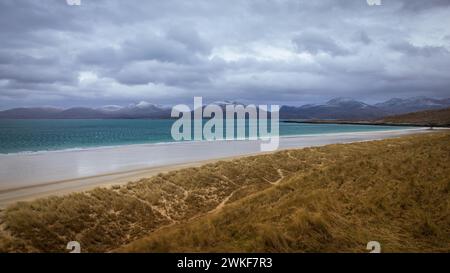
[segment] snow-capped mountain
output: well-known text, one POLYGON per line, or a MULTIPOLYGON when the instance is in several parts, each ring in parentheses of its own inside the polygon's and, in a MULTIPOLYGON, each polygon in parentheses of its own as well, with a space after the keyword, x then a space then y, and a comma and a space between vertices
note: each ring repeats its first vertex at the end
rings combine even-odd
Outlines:
POLYGON ((45 107, 23 108, 16 108, 4 111, 0 111, 0 118, 5 119, 91 119, 132 118, 169 118, 171 110, 170 108, 160 106, 143 101, 141 102, 123 107, 118 105, 106 105, 98 108, 78 107, 74 107, 66 109, 45 107))
POLYGON ((413 97, 406 99, 394 98, 382 103, 375 104, 375 106, 390 114, 400 114, 425 110, 438 109, 443 108, 450 107, 450 99, 445 99, 441 100, 424 97, 413 97))
POLYGON ((349 98, 336 98, 329 101, 323 105, 305 105, 300 107, 284 106, 282 107, 280 115, 282 118, 311 119, 331 119, 354 120, 370 120, 394 114, 401 114, 433 109, 440 109, 450 107, 450 99, 445 99, 441 100, 424 97, 412 97, 414 98, 403 99, 395 98, 378 104, 372 105, 349 98))
POLYGON ((118 118, 169 118, 170 116, 171 108, 165 107, 155 104, 144 101, 140 101, 139 103, 135 104, 131 104, 121 109, 113 114, 118 118))
POLYGON ((280 113, 280 117, 286 119, 290 118, 301 119, 346 119, 350 120, 359 119, 371 119, 383 116, 383 112, 376 107, 350 98, 335 98, 322 105, 306 105, 299 107, 285 106, 281 107, 280 113))
POLYGON ((367 104, 350 98, 338 97, 340 98, 336 98, 329 100, 326 104, 326 106, 335 107, 343 107, 360 108, 364 108, 369 107, 371 106, 367 104))
POLYGON ((124 108, 124 107, 117 105, 107 105, 103 106, 95 109, 103 112, 109 113, 113 112, 118 111, 124 108))

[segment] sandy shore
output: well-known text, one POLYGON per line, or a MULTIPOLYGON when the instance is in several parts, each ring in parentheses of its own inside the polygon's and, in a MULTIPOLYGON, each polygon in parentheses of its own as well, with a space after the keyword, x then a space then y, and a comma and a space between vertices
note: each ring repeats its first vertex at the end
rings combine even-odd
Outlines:
MULTIPOLYGON (((190 142, 158 144, 131 145, 115 147, 108 147, 80 150, 47 152, 26 154, 0 155, 0 207, 19 201, 25 201, 47 196, 65 194, 89 189, 101 186, 107 186, 134 181, 160 173, 182 168, 197 166, 222 159, 228 159, 260 153, 260 141, 219 141, 215 142, 190 142)), ((374 140, 401 136, 409 134, 430 132, 424 128, 386 131, 311 135, 283 137, 280 140, 280 149, 300 148, 338 143, 345 143, 374 140)))

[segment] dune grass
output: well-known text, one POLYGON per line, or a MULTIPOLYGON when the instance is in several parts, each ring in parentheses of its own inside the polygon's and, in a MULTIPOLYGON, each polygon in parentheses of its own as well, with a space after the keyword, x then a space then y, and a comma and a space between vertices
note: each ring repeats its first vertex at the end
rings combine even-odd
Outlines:
POLYGON ((188 223, 159 230, 145 238, 134 242, 117 250, 121 252, 305 252, 366 252, 366 244, 370 241, 380 241, 383 252, 450 252, 450 246, 450 138, 449 134, 436 134, 373 142, 344 145, 333 145, 321 148, 290 152, 300 165, 306 154, 313 154, 323 163, 321 168, 295 172, 286 177, 278 186, 271 187, 225 206, 220 213, 204 216, 188 223))
POLYGON ((96 252, 112 251, 129 252, 351 252, 363 252, 368 241, 380 241, 383 251, 404 251, 411 252, 450 251, 450 133, 445 132, 377 141, 284 151, 266 155, 253 156, 229 161, 222 161, 197 168, 183 169, 125 185, 16 204, 1 212, 0 252, 64 252, 67 241, 80 241, 83 251, 96 252))
MULTIPOLYGON (((277 180, 279 175, 277 171, 280 168, 287 171, 295 171, 303 168, 294 162, 286 163, 282 154, 246 158, 230 161, 222 161, 197 168, 189 168, 158 175, 154 177, 110 188, 100 188, 82 193, 76 193, 65 196, 41 199, 31 202, 21 202, 6 209, 0 216, 0 252, 14 251, 23 252, 64 252, 67 242, 75 240, 80 242, 84 251, 95 252, 108 251, 139 238, 160 227, 193 218, 212 210, 227 198, 237 199, 245 195, 272 186, 267 181, 277 180)), ((312 159, 308 166, 315 164, 312 159)))

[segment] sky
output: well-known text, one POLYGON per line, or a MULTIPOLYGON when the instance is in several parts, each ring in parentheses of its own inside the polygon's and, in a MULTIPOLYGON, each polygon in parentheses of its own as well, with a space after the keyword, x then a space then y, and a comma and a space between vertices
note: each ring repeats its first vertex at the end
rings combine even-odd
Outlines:
POLYGON ((142 101, 165 105, 192 102, 194 96, 202 96, 205 101, 227 100, 258 104, 299 105, 324 102, 335 97, 349 97, 367 102, 376 102, 396 97, 426 96, 436 98, 450 98, 450 0, 381 0, 381 5, 368 5, 367 0, 167 0, 162 1, 122 0, 81 0, 81 6, 69 6, 65 0, 0 0, 0 109, 28 106, 57 106, 61 107, 82 106, 125 105, 142 101))

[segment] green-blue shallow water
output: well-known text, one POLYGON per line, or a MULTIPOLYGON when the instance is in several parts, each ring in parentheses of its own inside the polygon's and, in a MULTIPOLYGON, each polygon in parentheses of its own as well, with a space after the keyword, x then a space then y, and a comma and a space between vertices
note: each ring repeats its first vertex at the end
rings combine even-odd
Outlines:
MULTIPOLYGON (((0 120, 0 154, 10 153, 44 151, 81 148, 135 144, 171 142, 175 141, 171 138, 171 128, 174 120, 143 120, 145 119, 133 120, 124 119, 116 120, 94 120, 90 119, 86 120, 71 120, 0 120)), ((309 124, 287 123, 280 122, 280 136, 352 132, 356 132, 390 130, 402 129, 405 127, 387 126, 355 125, 321 124, 309 124)))

